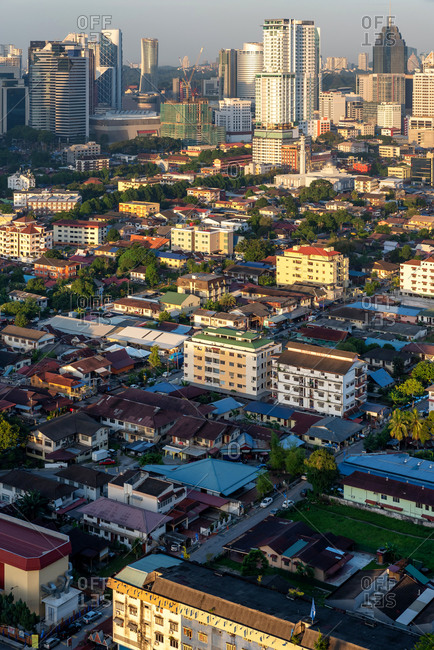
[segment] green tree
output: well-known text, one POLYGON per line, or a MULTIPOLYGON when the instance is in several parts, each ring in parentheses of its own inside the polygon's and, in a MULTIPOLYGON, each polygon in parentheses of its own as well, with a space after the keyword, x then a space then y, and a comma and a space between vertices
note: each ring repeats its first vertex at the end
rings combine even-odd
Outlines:
POLYGON ((419 641, 415 644, 414 649, 415 650, 434 650, 434 635, 433 633, 429 633, 420 637, 419 641))
POLYGON ((273 484, 271 480, 268 472, 264 472, 258 475, 256 482, 256 489, 259 497, 262 498, 272 490, 273 484))
POLYGON ((24 311, 21 311, 16 314, 14 321, 14 324, 19 327, 25 327, 29 324, 30 320, 28 316, 24 311))
POLYGON ((273 470, 280 470, 284 469, 285 465, 285 452, 280 443, 279 438, 275 432, 272 432, 271 436, 270 445, 269 464, 273 470))
POLYGON ((269 240, 261 239, 248 239, 244 239, 237 245, 236 250, 243 253, 245 261, 260 261, 265 258, 274 253, 274 245, 269 240))
POLYGON ((161 322, 166 321, 164 322, 169 322, 173 321, 173 320, 170 314, 167 310, 161 311, 158 317, 158 320, 161 322))
POLYGON ((33 278, 28 281, 26 288, 27 291, 36 293, 44 295, 46 294, 46 288, 44 282, 41 278, 33 278))
POLYGON ((19 427, 15 424, 11 424, 2 414, 0 417, 0 453, 3 453, 8 450, 15 447, 19 444, 20 440, 20 431, 19 427))
POLYGON ((160 360, 158 345, 157 347, 156 345, 151 347, 150 354, 148 358, 148 362, 151 367, 155 369, 161 367, 162 365, 161 358, 160 360))
POLYGON ((258 279, 258 284, 261 286, 271 286, 275 284, 275 280, 272 275, 268 274, 262 274, 258 279))
POLYGON ((312 484, 313 492, 317 495, 329 492, 332 486, 336 481, 338 477, 338 470, 334 456, 327 449, 318 449, 312 453, 310 457, 304 461, 307 479, 312 484))
POLYGON ((314 643, 314 650, 328 650, 329 646, 329 638, 325 636, 320 632, 317 639, 314 643))
POLYGON ((45 515, 48 513, 48 506, 49 502, 48 499, 39 492, 34 490, 30 490, 17 500, 15 504, 21 515, 28 520, 33 520, 45 515))
POLYGON ((149 264, 146 269, 145 278, 145 279, 147 283, 150 287, 153 287, 159 284, 160 280, 156 264, 149 264))
POLYGON ((395 439, 400 443, 408 436, 408 420, 404 412, 398 409, 395 409, 392 414, 389 424, 389 432, 391 437, 395 439))
POLYGON ((236 298, 231 294, 227 293, 223 295, 222 295, 218 302, 219 302, 219 306, 224 310, 229 309, 235 306, 236 302, 236 298))
POLYGON ((411 377, 419 382, 425 386, 432 384, 434 381, 434 363, 427 361, 422 361, 417 364, 413 369, 411 373, 411 377))
POLYGON ((55 249, 49 249, 44 255, 45 257, 55 259, 62 259, 64 258, 62 254, 59 250, 55 249))
POLYGON ((305 452, 302 448, 298 447, 293 447, 286 452, 285 459, 285 466, 286 470, 292 477, 296 477, 302 475, 304 471, 305 452))
POLYGON ((392 362, 393 366, 393 375, 395 378, 399 378, 403 376, 404 370, 404 362, 402 358, 398 356, 395 356, 392 362))
POLYGON ((425 391, 423 385, 417 380, 411 377, 398 387, 398 388, 401 393, 406 396, 414 398, 423 395, 425 391))
POLYGON ((113 242, 117 241, 121 239, 119 232, 116 228, 112 227, 108 230, 107 234, 106 239, 109 242, 113 242))
POLYGON ((243 576, 256 575, 262 575, 267 569, 269 565, 268 561, 264 553, 259 549, 251 549, 247 555, 243 559, 241 569, 241 573, 243 576))

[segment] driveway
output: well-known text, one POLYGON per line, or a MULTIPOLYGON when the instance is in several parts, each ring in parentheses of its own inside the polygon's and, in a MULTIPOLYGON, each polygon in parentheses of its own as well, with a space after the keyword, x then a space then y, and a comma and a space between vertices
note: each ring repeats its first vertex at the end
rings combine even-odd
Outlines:
MULTIPOLYGON (((265 508, 257 506, 250 510, 248 514, 238 522, 227 529, 217 534, 212 536, 202 543, 200 547, 190 555, 190 559, 198 562, 203 563, 221 553, 224 545, 244 533, 270 515, 271 510, 280 507, 285 498, 282 491, 274 499, 272 504, 265 508)), ((285 492, 287 498, 296 502, 301 500, 300 492, 301 490, 310 488, 310 484, 305 481, 302 481, 291 489, 285 492)))

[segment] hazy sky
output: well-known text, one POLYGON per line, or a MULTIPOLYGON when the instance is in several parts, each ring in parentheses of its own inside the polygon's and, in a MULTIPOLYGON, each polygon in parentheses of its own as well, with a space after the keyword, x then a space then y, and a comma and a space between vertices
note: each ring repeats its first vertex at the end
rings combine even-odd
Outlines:
MULTIPOLYGON (((371 46, 376 33, 383 25, 389 10, 389 0, 308 0, 303 3, 286 0, 146 0, 76 0, 72 3, 52 0, 17 0, 11 5, 5 0, 1 0, 0 43, 12 43, 26 50, 30 40, 62 39, 71 31, 99 31, 102 17, 106 15, 107 27, 123 29, 124 60, 139 62, 140 37, 154 37, 160 40, 160 64, 177 65, 179 56, 188 55, 191 61, 195 60, 201 46, 205 46, 202 60, 215 60, 220 47, 240 47, 244 41, 261 40, 261 25, 264 18, 289 17, 299 19, 313 19, 321 29, 323 56, 346 56, 355 63, 358 52, 368 51, 371 57, 371 46), (95 28, 89 27, 93 19, 95 28)), ((432 27, 434 15, 434 0, 393 0, 392 13, 408 45, 416 47, 420 53, 434 50, 432 27)))

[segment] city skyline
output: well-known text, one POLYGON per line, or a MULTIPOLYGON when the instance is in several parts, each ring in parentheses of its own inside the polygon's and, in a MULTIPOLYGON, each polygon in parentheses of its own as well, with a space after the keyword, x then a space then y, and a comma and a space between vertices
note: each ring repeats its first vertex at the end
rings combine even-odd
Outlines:
MULTIPOLYGON (((218 12, 213 12, 212 32, 209 28, 209 11, 196 0, 186 0, 181 4, 176 0, 149 0, 145 11, 139 0, 126 0, 121 6, 113 0, 94 2, 90 14, 88 5, 81 1, 73 5, 62 8, 62 15, 57 17, 58 5, 51 0, 46 0, 44 15, 57 16, 51 23, 42 22, 35 5, 27 0, 18 0, 18 7, 28 19, 18 23, 8 16, 4 17, 3 26, 9 42, 13 42, 25 52, 31 40, 59 40, 72 31, 99 32, 103 27, 122 30, 124 37, 124 62, 140 63, 140 39, 144 36, 160 39, 160 65, 178 66, 178 58, 188 54, 190 61, 195 61, 200 48, 204 46, 201 61, 215 61, 221 48, 240 48, 244 42, 252 42, 261 40, 262 25, 265 18, 293 18, 301 20, 313 20, 321 30, 322 56, 347 56, 351 62, 356 62, 358 53, 366 51, 371 55, 376 33, 386 24, 389 9, 387 1, 383 7, 373 0, 355 5, 350 13, 344 0, 331 0, 334 11, 330 12, 330 2, 325 5, 318 0, 311 0, 307 8, 293 7, 283 0, 276 0, 266 7, 256 1, 248 3, 248 14, 246 0, 242 0, 235 5, 227 0, 221 0, 218 12), (345 11, 346 23, 337 40, 336 36, 336 22, 345 11), (92 16, 96 16, 94 28, 91 26, 92 16), (139 18, 141 14, 146 20, 144 25, 139 18)), ((429 21, 417 21, 411 20, 417 7, 426 11, 432 6, 431 0, 416 0, 411 6, 401 1, 392 3, 392 15, 408 45, 417 48, 419 52, 428 52, 433 48, 428 31, 429 21)))

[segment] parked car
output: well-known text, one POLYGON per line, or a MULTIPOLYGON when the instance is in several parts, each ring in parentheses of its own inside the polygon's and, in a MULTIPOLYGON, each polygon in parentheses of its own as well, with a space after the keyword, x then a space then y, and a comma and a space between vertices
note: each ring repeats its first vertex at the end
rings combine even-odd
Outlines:
POLYGON ((60 644, 61 640, 58 636, 53 636, 43 642, 42 647, 46 650, 50 650, 60 644))
POLYGON ((274 516, 276 516, 279 511, 279 509, 278 508, 274 508, 270 510, 270 514, 274 516))
POLYGON ((82 620, 86 625, 90 623, 95 621, 102 616, 101 612, 95 610, 91 610, 83 616, 82 620))
POLYGON ((273 503, 273 499, 270 497, 266 497, 260 502, 260 506, 261 508, 265 508, 272 504, 273 503))
POLYGON ((100 461, 99 461, 98 465, 112 465, 116 464, 116 461, 114 459, 110 458, 107 458, 100 461))
POLYGON ((170 551, 173 552, 178 552, 180 549, 180 547, 178 543, 172 543, 170 547, 170 551))
POLYGON ((282 504, 282 508, 285 509, 286 509, 290 508, 294 506, 294 501, 292 500, 285 499, 282 504))
POLYGON ((82 623, 74 622, 69 625, 61 630, 58 634, 59 638, 62 640, 64 640, 70 637, 81 629, 82 625, 80 624, 82 623))

